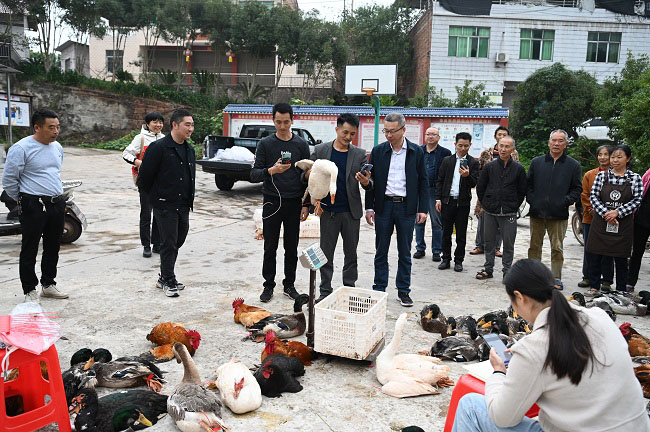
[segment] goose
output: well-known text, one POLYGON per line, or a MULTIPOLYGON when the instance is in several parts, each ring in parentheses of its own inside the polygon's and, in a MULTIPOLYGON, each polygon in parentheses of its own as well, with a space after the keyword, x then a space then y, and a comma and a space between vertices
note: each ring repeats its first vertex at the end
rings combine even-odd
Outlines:
POLYGON ((182 432, 210 432, 218 428, 228 430, 223 424, 221 417, 222 404, 216 394, 202 386, 200 374, 186 347, 181 342, 175 342, 172 348, 173 353, 178 363, 183 363, 184 375, 181 382, 167 401, 167 411, 178 427, 182 432))
POLYGON ((403 330, 406 324, 408 315, 403 312, 396 322, 393 338, 377 357, 376 364, 376 371, 377 379, 382 385, 381 391, 391 396, 400 398, 439 393, 435 385, 448 379, 449 367, 439 364, 440 360, 432 357, 418 354, 397 354, 400 344, 403 330))
POLYGON ((303 202, 308 195, 315 201, 315 214, 320 215, 321 211, 321 206, 320 201, 330 194, 331 200, 331 204, 334 204, 337 185, 338 168, 334 162, 324 159, 319 159, 315 161, 304 159, 295 163, 295 166, 305 171, 311 169, 311 172, 309 176, 307 188, 303 197, 303 202))

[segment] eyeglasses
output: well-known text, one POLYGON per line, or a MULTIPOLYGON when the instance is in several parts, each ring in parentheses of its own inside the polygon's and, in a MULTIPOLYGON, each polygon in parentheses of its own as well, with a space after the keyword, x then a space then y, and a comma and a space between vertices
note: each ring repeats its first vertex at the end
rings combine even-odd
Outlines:
POLYGON ((437 136, 440 134, 436 133, 428 133, 424 135, 428 136, 437 136))
POLYGON ((392 130, 386 129, 382 129, 382 133, 387 134, 394 134, 396 133, 405 127, 406 126, 403 126, 397 129, 392 130))

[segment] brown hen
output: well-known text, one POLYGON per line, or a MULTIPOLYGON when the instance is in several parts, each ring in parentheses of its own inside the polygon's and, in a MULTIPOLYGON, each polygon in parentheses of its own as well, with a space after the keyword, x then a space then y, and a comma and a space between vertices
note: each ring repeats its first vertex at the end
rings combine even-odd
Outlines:
POLYGON ((628 348, 629 352, 632 357, 641 356, 650 356, 650 339, 640 334, 633 328, 629 322, 624 322, 619 328, 622 334, 628 343, 628 348))
POLYGON ((169 361, 175 357, 172 351, 173 344, 177 342, 182 343, 187 349, 192 357, 200 344, 201 338, 200 334, 195 330, 186 330, 181 323, 164 322, 155 326, 147 336, 147 339, 158 346, 149 351, 157 362, 169 361))
POLYGON ((295 341, 284 341, 276 337, 275 331, 267 332, 265 341, 266 345, 261 355, 261 360, 263 363, 267 356, 274 354, 281 354, 290 357, 294 357, 301 361, 304 366, 310 366, 313 358, 313 351, 303 343, 295 341))
POLYGON ((234 310, 234 323, 240 323, 246 327, 252 326, 262 319, 272 315, 272 313, 262 308, 244 304, 244 300, 242 298, 238 298, 233 301, 232 306, 234 310))

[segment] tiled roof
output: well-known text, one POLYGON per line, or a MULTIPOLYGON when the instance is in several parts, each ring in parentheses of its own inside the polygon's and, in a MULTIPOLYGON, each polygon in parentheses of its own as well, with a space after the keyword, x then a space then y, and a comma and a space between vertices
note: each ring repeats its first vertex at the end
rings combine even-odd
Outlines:
MULTIPOLYGON (((408 108, 392 106, 381 107, 381 116, 386 115, 391 112, 399 112, 408 117, 434 117, 439 118, 443 117, 460 118, 507 118, 510 111, 506 108, 408 108)), ((369 106, 330 106, 308 105, 294 105, 293 108, 294 114, 309 114, 336 115, 344 113, 351 113, 362 116, 370 116, 374 115, 374 108, 369 106)), ((247 114, 271 114, 272 110, 272 105, 257 104, 230 104, 224 108, 224 112, 228 113, 247 114)))

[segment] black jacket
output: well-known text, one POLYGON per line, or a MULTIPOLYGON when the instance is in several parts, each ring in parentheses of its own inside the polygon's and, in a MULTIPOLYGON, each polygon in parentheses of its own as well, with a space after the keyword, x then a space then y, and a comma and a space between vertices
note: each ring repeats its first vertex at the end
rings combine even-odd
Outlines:
POLYGON ((526 199, 530 205, 530 216, 538 218, 556 220, 568 219, 568 208, 579 200, 582 191, 581 176, 581 167, 578 161, 564 154, 555 162, 551 155, 548 153, 543 156, 538 156, 532 160, 528 174, 526 199))
MULTIPOLYGON (((421 147, 404 138, 407 148, 405 164, 406 178, 406 211, 408 215, 428 212, 428 183, 424 158, 424 153, 421 147)), ((371 188, 366 190, 365 199, 366 209, 372 209, 378 213, 382 212, 385 200, 385 194, 392 150, 390 143, 387 141, 373 148, 371 152, 369 163, 373 165, 371 188)))
POLYGON ((195 191, 195 155, 194 150, 188 143, 178 144, 172 138, 170 133, 163 138, 153 142, 147 149, 139 169, 138 180, 138 186, 149 195, 151 205, 155 208, 175 209, 182 208, 193 208, 193 203, 195 191), (183 163, 183 159, 187 160, 187 164, 183 163), (185 158, 180 155, 185 152, 185 158))
MULTIPOLYGON (((456 152, 444 159, 439 169, 436 185, 436 200, 440 200, 444 204, 449 204, 451 186, 453 181, 456 163, 456 152)), ((466 157, 470 172, 467 177, 461 177, 460 183, 458 206, 469 206, 471 203, 471 188, 476 186, 480 170, 480 165, 478 161, 468 154, 466 157)))
POLYGON ((487 212, 493 214, 505 214, 509 215, 516 214, 526 195, 527 185, 527 179, 524 167, 519 163, 511 159, 505 167, 503 161, 499 158, 488 163, 482 168, 477 185, 477 194, 483 208, 487 212))

